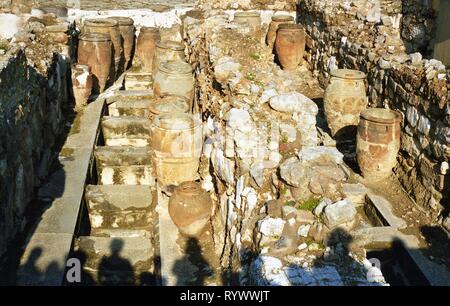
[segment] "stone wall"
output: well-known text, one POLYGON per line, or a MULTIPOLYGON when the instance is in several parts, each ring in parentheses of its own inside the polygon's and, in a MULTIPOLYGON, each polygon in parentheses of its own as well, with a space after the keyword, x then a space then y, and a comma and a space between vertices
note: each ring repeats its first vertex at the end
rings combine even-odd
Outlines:
POLYGON ((325 86, 331 69, 340 68, 360 69, 367 74, 369 102, 371 107, 386 107, 401 111, 403 115, 401 143, 401 149, 398 159, 399 163, 395 170, 405 189, 418 204, 426 209, 427 213, 442 220, 446 215, 449 208, 448 202, 450 190, 449 186, 450 178, 447 171, 450 154, 449 144, 450 138, 450 103, 448 97, 448 71, 442 63, 433 59, 429 60, 423 59, 420 53, 407 54, 401 35, 403 31, 398 20, 393 16, 382 14, 378 18, 374 18, 366 1, 359 1, 361 5, 346 6, 332 1, 303 0, 299 2, 298 16, 299 23, 304 24, 307 34, 307 58, 314 72, 325 86))
POLYGON ((57 154, 54 150, 58 139, 62 135, 64 121, 62 109, 67 102, 67 62, 61 55, 51 52, 40 58, 43 62, 46 71, 39 71, 27 55, 31 50, 25 50, 21 48, 17 51, 11 50, 0 62, 0 224, 0 258, 15 235, 21 231, 25 225, 26 220, 24 214, 35 194, 35 190, 46 177, 53 161, 57 154))

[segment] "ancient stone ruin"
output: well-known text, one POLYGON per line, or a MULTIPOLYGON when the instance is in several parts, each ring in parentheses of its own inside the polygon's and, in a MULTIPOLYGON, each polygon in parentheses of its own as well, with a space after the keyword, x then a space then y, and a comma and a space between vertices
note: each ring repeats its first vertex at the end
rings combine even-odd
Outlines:
POLYGON ((449 1, 389 0, 217 0, 124 1, 0 0, 0 284, 24 285, 218 285, 345 286, 450 285, 450 171, 450 110, 449 87, 450 44, 449 1))

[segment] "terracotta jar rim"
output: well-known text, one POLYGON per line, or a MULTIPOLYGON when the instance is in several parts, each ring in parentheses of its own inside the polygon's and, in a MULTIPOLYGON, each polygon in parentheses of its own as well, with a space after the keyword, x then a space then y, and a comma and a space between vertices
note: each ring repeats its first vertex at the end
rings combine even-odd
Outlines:
POLYGON ((289 31, 302 31, 304 30, 303 26, 302 26, 298 24, 287 23, 283 23, 279 25, 278 30, 289 31))
POLYGON ((350 69, 335 69, 330 72, 330 76, 339 78, 357 80, 364 79, 366 78, 366 74, 363 72, 358 70, 350 69))
POLYGON ((162 40, 158 42, 156 46, 159 48, 168 49, 170 49, 176 51, 180 51, 184 50, 184 45, 181 43, 175 41, 169 40, 162 40))
POLYGON ((289 15, 275 15, 270 18, 274 21, 293 21, 294 19, 294 17, 289 15))
POLYGON ((129 17, 119 16, 114 16, 106 18, 108 19, 117 21, 119 26, 127 26, 134 25, 134 21, 133 19, 129 17))
POLYGON ((174 95, 170 95, 162 97, 152 100, 152 101, 149 106, 150 112, 156 115, 159 115, 165 113, 169 113, 167 112, 161 111, 158 106, 164 105, 166 104, 170 104, 176 108, 176 110, 172 110, 171 112, 175 112, 186 113, 189 111, 189 103, 188 99, 182 96, 174 95))
POLYGON ((191 65, 185 62, 181 61, 177 60, 179 61, 169 61, 165 62, 160 65, 159 70, 165 73, 170 74, 177 74, 175 75, 181 74, 192 75, 192 70, 193 72, 191 65))
POLYGON ((186 113, 165 113, 158 115, 155 119, 154 124, 161 129, 178 131, 176 130, 191 130, 200 125, 199 119, 197 119, 194 115, 186 113), (174 121, 177 120, 179 121, 176 125, 169 121, 174 121), (181 120, 185 124, 179 124, 181 120))
POLYGON ((188 182, 183 182, 179 184, 176 188, 175 192, 184 194, 189 195, 197 195, 205 192, 198 183, 194 182, 188 182))
POLYGON ((82 40, 87 41, 98 42, 111 41, 111 38, 109 34, 103 33, 85 33, 81 35, 79 39, 82 40))
POLYGON ((401 115, 398 111, 394 110, 387 109, 381 108, 370 108, 361 112, 361 118, 362 118, 368 121, 379 123, 389 124, 393 124, 401 121, 401 115))
POLYGON ((113 27, 118 26, 118 22, 115 20, 107 18, 95 18, 93 19, 89 19, 85 20, 84 24, 85 26, 96 27, 113 27))

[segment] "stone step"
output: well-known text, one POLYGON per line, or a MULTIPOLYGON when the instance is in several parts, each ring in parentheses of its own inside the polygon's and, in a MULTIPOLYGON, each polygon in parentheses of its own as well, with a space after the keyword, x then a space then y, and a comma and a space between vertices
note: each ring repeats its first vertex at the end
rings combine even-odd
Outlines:
POLYGON ((107 228, 109 229, 101 228, 91 228, 90 235, 97 237, 107 237, 116 238, 131 237, 129 238, 138 237, 144 237, 150 239, 152 238, 154 233, 153 228, 153 224, 144 229, 139 229, 107 228))
POLYGON ((124 85, 126 90, 149 90, 152 88, 153 84, 153 80, 152 75, 151 73, 141 72, 126 72, 124 85))
POLYGON ((87 185, 85 191, 85 199, 89 213, 89 217, 92 229, 136 229, 140 228, 145 229, 150 227, 152 222, 153 214, 155 192, 152 192, 151 187, 143 185, 87 185))
POLYGON ((114 102, 108 105, 108 110, 109 116, 128 116, 141 117, 148 118, 149 114, 149 107, 152 100, 150 99, 119 99, 114 102))
POLYGON ((107 146, 127 146, 144 147, 150 145, 150 120, 144 117, 125 116, 117 117, 106 116, 102 118, 101 125, 104 139, 107 146))
POLYGON ((155 279, 155 252, 150 239, 143 237, 105 237, 83 236, 76 239, 75 244, 73 257, 79 258, 82 264, 85 274, 85 278, 82 282, 91 282, 106 285, 130 285, 141 284, 143 279, 155 279))
POLYGON ((150 147, 111 146, 96 147, 94 154, 96 163, 96 167, 99 185, 146 185, 155 186, 155 178, 153 174, 153 169, 150 147))

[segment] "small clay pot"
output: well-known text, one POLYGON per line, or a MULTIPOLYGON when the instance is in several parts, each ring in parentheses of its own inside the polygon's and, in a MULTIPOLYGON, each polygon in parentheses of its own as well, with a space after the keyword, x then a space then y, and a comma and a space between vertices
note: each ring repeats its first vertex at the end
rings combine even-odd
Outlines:
POLYGON ((301 25, 294 24, 290 24, 282 23, 278 27, 275 43, 275 48, 277 57, 283 69, 288 70, 295 70, 300 63, 302 62, 305 49, 305 31, 301 25))
POLYGON ((154 77, 157 73, 161 64, 170 61, 176 61, 178 60, 186 63, 186 59, 184 51, 185 47, 184 44, 179 42, 170 40, 166 41, 160 40, 156 45, 152 66, 152 73, 154 77))
POLYGON ((189 113, 190 107, 189 100, 182 96, 172 95, 162 97, 153 99, 150 104, 149 109, 149 118, 152 123, 155 117, 163 114, 174 113, 189 113))
POLYGON ((260 13, 256 12, 249 11, 246 11, 242 12, 236 12, 234 15, 234 19, 232 20, 236 23, 241 24, 248 24, 252 30, 252 34, 256 34, 261 31, 261 20, 260 13))
POLYGON ((91 94, 93 85, 92 80, 92 75, 89 65, 77 64, 72 67, 72 85, 75 102, 75 105, 78 107, 86 105, 88 101, 91 94))
POLYGON ((208 193, 202 189, 199 183, 193 182, 183 182, 176 188, 169 201, 168 208, 169 214, 172 220, 179 230, 182 235, 193 237, 198 237, 204 232, 205 228, 209 221, 213 211, 213 207, 211 199, 208 193))

